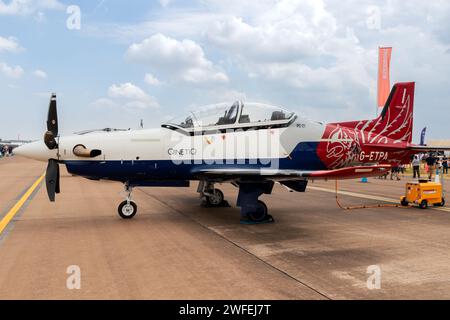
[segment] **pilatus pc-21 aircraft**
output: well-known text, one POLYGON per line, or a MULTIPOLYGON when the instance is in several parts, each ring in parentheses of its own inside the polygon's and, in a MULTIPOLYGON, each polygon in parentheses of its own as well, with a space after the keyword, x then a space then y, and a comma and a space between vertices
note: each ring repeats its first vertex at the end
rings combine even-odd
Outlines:
POLYGON ((171 121, 156 129, 116 131, 112 130, 93 131, 64 137, 58 135, 56 96, 52 95, 49 108, 46 133, 43 140, 18 147, 14 153, 47 162, 46 185, 50 201, 55 201, 55 194, 60 192, 59 164, 65 164, 69 173, 94 180, 111 180, 123 183, 127 194, 126 200, 119 205, 118 212, 121 218, 130 219, 137 213, 137 206, 131 199, 133 187, 188 187, 192 180, 200 181, 198 189, 204 204, 210 207, 221 206, 224 202, 224 194, 214 185, 228 182, 239 188, 237 206, 241 208, 241 223, 250 224, 274 221, 265 204, 257 199, 263 194, 271 194, 275 181, 293 191, 305 192, 308 181, 318 179, 347 179, 383 175, 393 164, 408 163, 413 154, 442 148, 433 148, 411 144, 413 121, 414 82, 395 84, 381 114, 377 119, 325 124, 304 119, 301 115, 272 106, 250 103, 221 104, 195 111, 178 121, 171 121))

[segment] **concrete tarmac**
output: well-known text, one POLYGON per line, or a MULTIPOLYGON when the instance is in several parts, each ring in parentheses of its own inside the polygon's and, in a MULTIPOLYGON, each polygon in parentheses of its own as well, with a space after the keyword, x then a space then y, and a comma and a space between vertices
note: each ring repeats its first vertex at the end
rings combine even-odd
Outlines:
MULTIPOLYGON (((291 193, 277 184, 273 194, 262 196, 276 220, 273 224, 248 226, 239 224, 239 210, 235 205, 237 189, 227 183, 217 187, 223 190, 232 207, 212 209, 200 207, 195 183, 189 188, 136 188, 132 198, 138 205, 138 213, 134 219, 126 221, 117 216, 117 206, 123 199, 121 184, 107 181, 97 182, 71 176, 62 169, 61 191, 55 203, 48 202, 44 184, 34 192, 0 236, 0 299, 401 299, 450 299, 450 258, 448 247, 450 239, 450 209, 384 208, 344 210, 337 207, 333 190, 335 182, 314 182, 306 193, 291 193), (81 273, 81 289, 69 290, 66 285, 68 266, 79 266, 81 273), (369 289, 367 284, 372 268, 379 268, 381 277, 380 289, 369 289)), ((44 172, 46 164, 17 157, 0 160, 0 221, 34 181, 44 172)), ((340 188, 352 194, 341 195, 339 200, 348 205, 380 202, 369 195, 397 200, 403 194, 405 181, 370 179, 366 184, 355 181, 340 182, 340 188)))

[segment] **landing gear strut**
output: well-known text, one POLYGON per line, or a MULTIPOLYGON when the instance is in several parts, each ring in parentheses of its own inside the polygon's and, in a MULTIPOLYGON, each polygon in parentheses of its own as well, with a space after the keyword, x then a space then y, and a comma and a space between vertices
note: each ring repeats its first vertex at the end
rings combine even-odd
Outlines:
POLYGON ((137 212, 137 207, 136 203, 131 200, 131 196, 133 187, 132 187, 127 183, 125 183, 125 191, 127 195, 126 200, 121 203, 118 208, 118 213, 121 218, 126 219, 130 219, 134 217, 137 212))
POLYGON ((214 183, 205 181, 200 181, 198 188, 202 202, 202 206, 207 207, 229 207, 228 201, 224 200, 224 196, 223 192, 219 189, 214 188, 214 183))

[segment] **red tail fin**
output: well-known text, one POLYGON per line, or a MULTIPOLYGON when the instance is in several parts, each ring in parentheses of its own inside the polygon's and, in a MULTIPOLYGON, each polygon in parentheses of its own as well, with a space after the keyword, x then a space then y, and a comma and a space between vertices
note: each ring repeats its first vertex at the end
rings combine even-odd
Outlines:
POLYGON ((376 121, 374 127, 374 133, 377 133, 368 139, 370 143, 375 143, 385 142, 380 140, 393 140, 394 143, 411 143, 412 139, 413 119, 414 94, 415 86, 415 82, 410 82, 408 83, 396 83, 393 87, 380 116, 376 121))
POLYGON ((414 92, 415 82, 409 82, 407 83, 398 83, 394 85, 387 100, 382 112, 378 118, 371 120, 356 121, 336 123, 331 125, 348 129, 355 131, 356 137, 360 143, 369 144, 391 144, 410 143, 412 140, 413 118, 414 92))
POLYGON ((372 120, 367 120, 335 123, 331 123, 327 125, 318 149, 319 156, 323 163, 329 168, 339 168, 351 164, 364 148, 373 147, 398 147, 410 144, 412 140, 413 118, 414 92, 415 82, 397 83, 393 87, 381 115, 377 118, 372 120))

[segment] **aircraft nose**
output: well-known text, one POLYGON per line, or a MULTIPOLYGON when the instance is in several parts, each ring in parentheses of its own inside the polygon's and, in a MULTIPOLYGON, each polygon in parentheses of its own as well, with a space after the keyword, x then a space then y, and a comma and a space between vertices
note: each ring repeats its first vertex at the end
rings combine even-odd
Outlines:
POLYGON ((57 150, 49 150, 43 141, 35 141, 37 142, 28 143, 18 147, 14 149, 14 154, 41 161, 46 161, 49 159, 57 157, 57 150))

